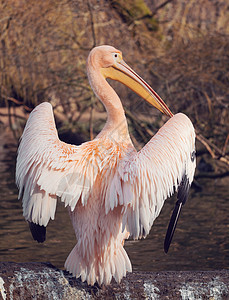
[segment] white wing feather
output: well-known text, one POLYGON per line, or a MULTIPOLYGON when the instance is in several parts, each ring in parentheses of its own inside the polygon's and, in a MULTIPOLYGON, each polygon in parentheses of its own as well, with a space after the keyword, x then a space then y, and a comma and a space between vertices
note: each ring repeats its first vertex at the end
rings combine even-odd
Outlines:
POLYGON ((19 188, 19 198, 23 198, 23 214, 26 219, 40 225, 46 226, 50 218, 54 220, 57 196, 74 210, 75 206, 80 198, 83 205, 86 204, 90 191, 98 171, 97 163, 93 161, 93 151, 92 142, 85 143, 79 146, 70 145, 60 141, 57 133, 51 104, 44 102, 38 106, 31 112, 23 133, 18 151, 16 170, 16 182, 19 188))
POLYGON ((117 171, 111 174, 112 181, 107 181, 109 169, 106 169, 106 176, 104 176, 104 187, 102 192, 105 203, 106 213, 118 205, 122 205, 125 212, 123 223, 135 238, 147 235, 155 219, 159 214, 165 199, 177 188, 185 172, 191 184, 193 179, 195 163, 191 161, 191 154, 195 148, 195 135, 193 126, 189 119, 183 114, 177 114, 167 122, 141 151, 137 152, 131 147, 124 153, 130 153, 123 157, 118 145, 114 145, 106 140, 94 140, 78 146, 70 145, 60 141, 56 129, 51 105, 47 103, 42 103, 33 110, 28 120, 22 136, 18 152, 16 171, 16 181, 19 188, 19 198, 23 198, 23 213, 26 219, 40 225, 46 226, 50 218, 54 219, 57 195, 73 211, 80 198, 82 205, 86 205, 90 193, 97 176, 108 164, 112 170, 117 162, 117 171))
POLYGON ((195 151, 195 132, 191 121, 183 114, 179 113, 170 119, 146 145, 138 152, 133 151, 123 160, 119 167, 118 172, 114 178, 110 188, 110 192, 111 210, 113 206, 114 193, 118 199, 114 202, 123 205, 126 212, 123 221, 123 229, 126 225, 128 230, 134 239, 144 237, 148 234, 155 219, 159 214, 166 198, 173 194, 182 180, 182 176, 186 174, 190 184, 193 180, 195 166, 195 162, 191 158, 193 151, 195 151))

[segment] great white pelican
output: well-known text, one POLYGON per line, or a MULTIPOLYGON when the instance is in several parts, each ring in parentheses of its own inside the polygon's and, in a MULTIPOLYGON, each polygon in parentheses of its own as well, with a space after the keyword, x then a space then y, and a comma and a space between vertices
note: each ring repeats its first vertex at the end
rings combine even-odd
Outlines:
POLYGON ((188 117, 181 113, 173 115, 167 106, 152 88, 134 71, 123 61, 121 52, 113 47, 109 46, 101 46, 93 48, 87 59, 87 73, 91 87, 96 95, 105 106, 107 113, 107 121, 101 132, 91 141, 86 142, 78 146, 65 143, 59 140, 51 104, 44 102, 38 106, 31 112, 23 133, 18 151, 16 170, 16 181, 19 188, 19 197, 23 203, 23 215, 28 222, 34 239, 40 242, 44 242, 46 235, 46 227, 50 219, 54 219, 57 197, 68 207, 77 242, 65 262, 65 267, 70 273, 91 285, 95 283, 102 284, 109 284, 112 278, 119 282, 126 273, 132 271, 131 263, 124 248, 124 240, 132 236, 134 240, 147 236, 155 219, 159 214, 166 198, 177 191, 178 198, 170 222, 164 244, 165 253, 170 245, 182 205, 186 201, 189 188, 193 180, 195 165, 195 132, 192 124, 188 117), (127 123, 123 107, 117 94, 105 79, 108 78, 119 81, 127 86, 170 118, 141 150, 137 152, 129 136, 127 123))

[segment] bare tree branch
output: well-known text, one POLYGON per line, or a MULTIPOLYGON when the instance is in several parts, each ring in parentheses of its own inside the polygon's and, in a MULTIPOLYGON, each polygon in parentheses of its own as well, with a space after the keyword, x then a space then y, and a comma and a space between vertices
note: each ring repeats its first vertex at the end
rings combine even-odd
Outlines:
POLYGON ((91 29, 92 32, 93 42, 92 48, 96 46, 97 42, 96 44, 96 38, 94 26, 94 19, 92 10, 92 6, 90 0, 87 1, 88 5, 88 8, 90 13, 91 29))

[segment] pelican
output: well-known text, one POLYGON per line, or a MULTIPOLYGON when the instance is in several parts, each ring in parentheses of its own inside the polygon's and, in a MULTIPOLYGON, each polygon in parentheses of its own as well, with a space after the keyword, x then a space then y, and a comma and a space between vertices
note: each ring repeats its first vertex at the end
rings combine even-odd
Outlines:
POLYGON ((77 241, 75 246, 70 253, 65 263, 66 270, 90 285, 97 283, 106 285, 110 283, 113 277, 118 283, 133 268, 124 247, 124 241, 130 237, 137 239, 147 236, 155 219, 159 214, 165 200, 176 191, 178 197, 168 228, 164 245, 165 252, 167 252, 173 236, 181 208, 187 198, 189 188, 193 180, 195 165, 195 134, 193 126, 188 117, 181 113, 174 115, 155 91, 134 71, 123 61, 121 51, 106 45, 93 48, 89 54, 87 61, 87 73, 90 84, 95 94, 104 105, 107 112, 107 120, 103 129, 94 139, 78 146, 65 143, 59 140, 51 104, 44 102, 37 106, 30 114, 23 133, 18 150, 16 169, 16 180, 19 190, 19 197, 23 204, 23 215, 28 222, 33 238, 39 242, 44 242, 46 237, 46 227, 50 219, 54 219, 57 199, 61 199, 68 208, 77 241), (131 140, 123 107, 117 94, 107 81, 108 78, 121 82, 170 118, 141 150, 137 152, 131 140))

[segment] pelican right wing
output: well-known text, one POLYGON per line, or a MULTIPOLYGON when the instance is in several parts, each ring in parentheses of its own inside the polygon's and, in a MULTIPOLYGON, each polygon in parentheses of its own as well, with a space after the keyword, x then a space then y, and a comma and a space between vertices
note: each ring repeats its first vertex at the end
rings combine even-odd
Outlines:
MULTIPOLYGON (((110 201, 113 201, 112 195, 116 194, 116 203, 123 206, 124 215, 123 222, 123 226, 126 227, 134 239, 145 237, 149 232, 154 221, 159 214, 166 198, 178 190, 182 182, 182 178, 186 178, 186 184, 191 185, 193 179, 195 168, 195 159, 193 159, 193 153, 195 153, 195 132, 192 124, 188 117, 180 113, 172 117, 139 152, 131 152, 122 162, 119 167, 118 172, 112 183, 110 201)), ((184 187, 182 192, 188 192, 184 187)), ((178 196, 183 199, 184 195, 180 197, 181 191, 178 196)))
MULTIPOLYGON (((23 215, 28 221, 41 226, 46 226, 50 218, 53 220, 56 208, 56 200, 59 196, 66 206, 69 205, 73 211, 79 199, 83 205, 86 205, 89 194, 98 172, 97 161, 94 161, 94 151, 97 141, 88 142, 78 146, 67 144, 59 140, 56 128, 51 103, 43 102, 32 111, 26 124, 20 143, 18 151, 16 170, 16 182, 19 188, 19 197, 23 203, 23 215)), ((34 234, 39 235, 38 231, 43 230, 41 235, 44 236, 43 229, 38 226, 29 224, 34 234)))

